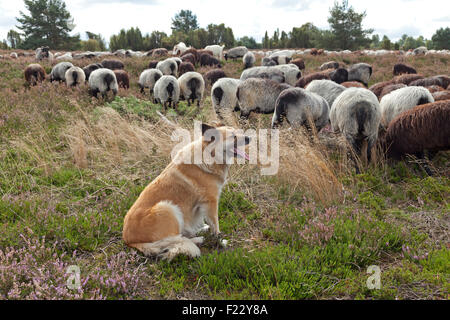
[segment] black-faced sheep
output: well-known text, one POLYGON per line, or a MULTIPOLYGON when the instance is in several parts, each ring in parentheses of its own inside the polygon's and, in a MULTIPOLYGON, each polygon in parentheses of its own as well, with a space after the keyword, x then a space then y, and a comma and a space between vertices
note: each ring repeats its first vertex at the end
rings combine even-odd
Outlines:
POLYGON ((402 63, 398 63, 394 65, 393 71, 393 75, 395 76, 403 74, 417 74, 417 72, 413 67, 406 65, 402 63))
POLYGON ((52 60, 53 58, 53 54, 49 51, 49 47, 42 47, 36 49, 36 60, 40 61, 44 59, 52 60))
POLYGON ((241 112, 241 118, 247 119, 250 113, 250 112, 265 113, 272 113, 274 110, 276 100, 281 92, 286 89, 292 87, 287 84, 281 83, 266 79, 251 78, 241 82, 238 86, 236 94, 241 112))
POLYGON ((295 87, 305 88, 311 81, 316 80, 330 80, 330 78, 328 74, 321 72, 316 72, 318 73, 313 73, 302 77, 295 83, 295 87))
POLYGON ((140 88, 141 93, 144 93, 144 88, 149 88, 150 92, 150 94, 153 94, 154 84, 155 86, 156 81, 160 79, 163 75, 161 71, 157 69, 145 69, 141 74, 138 81, 138 84, 140 88))
POLYGON ((292 86, 294 86, 299 79, 300 79, 302 75, 301 72, 297 66, 293 64, 284 64, 280 65, 274 66, 268 68, 271 69, 279 70, 284 73, 286 83, 292 86))
POLYGON ((306 126, 308 129, 313 122, 318 132, 329 123, 329 106, 326 100, 322 97, 312 92, 307 91, 302 88, 290 88, 281 92, 276 101, 275 105, 275 109, 272 120, 272 128, 276 128, 281 125, 284 117, 292 127, 306 126))
POLYGON ((250 51, 248 51, 243 57, 244 69, 247 69, 253 67, 256 61, 255 55, 250 51))
POLYGON ((163 60, 157 63, 156 69, 160 70, 163 74, 164 75, 171 75, 176 77, 178 73, 178 67, 177 63, 173 60, 169 58, 170 59, 163 60))
POLYGON ((347 88, 330 80, 314 80, 308 84, 306 88, 307 91, 317 94, 325 99, 330 107, 333 103, 336 98, 347 88))
POLYGON ((296 65, 300 70, 304 70, 305 68, 305 64, 303 59, 299 58, 292 60, 288 63, 290 63, 296 65))
POLYGON ((288 64, 291 60, 291 58, 287 56, 283 55, 277 55, 273 56, 274 55, 268 57, 273 60, 276 64, 277 65, 281 65, 288 64))
POLYGON ((95 70, 102 68, 104 66, 99 63, 93 63, 83 68, 84 74, 85 72, 85 77, 86 81, 88 81, 91 73, 95 70))
POLYGON ((37 85, 38 82, 42 82, 45 78, 46 77, 46 73, 43 67, 39 64, 31 64, 26 67, 25 72, 24 70, 25 80, 32 86, 37 85))
POLYGON ((75 66, 73 66, 67 70, 65 74, 65 78, 66 84, 68 87, 72 87, 83 84, 84 83, 86 79, 84 71, 80 68, 75 66))
POLYGON ((166 111, 168 106, 177 109, 179 99, 180 95, 180 88, 177 80, 174 76, 170 75, 164 75, 155 83, 154 90, 154 102, 162 104, 166 111))
POLYGON ((51 72, 50 75, 50 80, 51 82, 56 81, 65 81, 65 74, 68 69, 74 66, 73 65, 73 64, 69 62, 60 62, 53 67, 51 72))
POLYGON ((101 63, 104 69, 105 68, 112 70, 120 69, 124 69, 124 65, 121 61, 117 60, 109 59, 104 59, 101 63))
POLYGON ((356 63, 358 64, 351 65, 348 70, 348 80, 351 81, 357 81, 363 83, 367 88, 372 72, 372 66, 368 64, 364 63, 356 63))
POLYGON ((264 66, 274 66, 278 64, 275 60, 269 57, 264 57, 261 62, 261 65, 264 66))
POLYGON ((218 79, 222 78, 225 78, 226 76, 225 72, 221 69, 213 69, 209 71, 204 75, 205 80, 211 84, 212 86, 218 79))
POLYGON ((97 97, 98 93, 102 94, 103 98, 105 98, 108 92, 108 91, 112 91, 114 96, 116 96, 118 89, 118 85, 116 77, 113 71, 109 69, 105 68, 101 68, 93 71, 90 75, 89 80, 89 91, 92 96, 97 97))
MULTIPOLYGON (((334 132, 341 132, 352 147, 357 155, 361 155, 363 143, 367 143, 367 160, 371 161, 371 151, 378 137, 378 130, 381 118, 381 112, 379 103, 377 98, 372 91, 362 88, 348 88, 340 95, 336 99, 331 107, 330 116, 331 127, 334 132)), ((359 171, 358 165, 356 166, 357 173, 359 171)))
POLYGON ((344 68, 338 68, 336 69, 331 71, 331 70, 327 72, 330 77, 331 80, 339 84, 343 83, 348 81, 348 71, 344 68))
POLYGON ((393 119, 399 114, 410 109, 414 108, 415 106, 430 103, 435 101, 429 91, 425 88, 421 87, 409 86, 394 91, 386 95, 381 99, 380 104, 381 111, 382 115, 381 124, 386 128, 393 119))
POLYGON ((205 84, 203 78, 201 74, 197 72, 188 72, 183 74, 183 75, 179 77, 178 82, 180 89, 180 99, 186 99, 188 102, 188 106, 196 100, 197 100, 197 106, 199 106, 204 94, 205 84))
POLYGON ((384 87, 381 92, 378 98, 380 100, 386 95, 396 90, 406 87, 406 85, 400 83, 398 84, 390 84, 384 87))
POLYGON ((179 67, 179 73, 178 71, 179 76, 180 76, 187 72, 194 71, 195 71, 195 69, 194 65, 190 62, 182 62, 179 67))
POLYGON ((221 68, 221 65, 219 60, 213 56, 210 55, 206 53, 202 53, 199 60, 200 64, 200 66, 215 66, 221 68))
POLYGON ((116 77, 117 82, 119 87, 121 87, 125 89, 129 89, 130 85, 130 82, 128 73, 124 70, 115 70, 113 71, 116 77))
POLYGON ((231 116, 232 112, 238 110, 238 102, 236 94, 238 85, 240 84, 241 80, 232 78, 221 78, 212 86, 211 93, 211 97, 212 105, 217 114, 220 119, 224 119, 228 116, 231 116))
POLYGON ((238 46, 240 47, 235 47, 228 50, 224 55, 225 60, 231 59, 235 59, 243 57, 248 51, 248 49, 244 46, 238 46))
POLYGON ((322 64, 319 68, 319 70, 324 71, 322 70, 331 69, 335 69, 339 68, 339 63, 335 61, 328 61, 330 62, 326 62, 322 64))

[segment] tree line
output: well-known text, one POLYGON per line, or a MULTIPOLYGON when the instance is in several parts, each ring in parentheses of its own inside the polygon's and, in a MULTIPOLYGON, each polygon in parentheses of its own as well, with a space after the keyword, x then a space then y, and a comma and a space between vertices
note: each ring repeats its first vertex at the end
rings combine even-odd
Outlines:
MULTIPOLYGON (((275 30, 271 36, 266 32, 260 43, 250 36, 235 38, 232 28, 228 27, 223 23, 219 24, 210 24, 204 28, 199 27, 196 14, 189 10, 181 10, 172 18, 171 35, 159 30, 144 35, 139 28, 122 29, 119 33, 111 36, 109 40, 109 50, 114 51, 118 49, 129 49, 137 51, 145 51, 162 47, 169 49, 179 42, 184 42, 188 45, 198 48, 202 48, 210 44, 224 44, 227 48, 242 45, 252 49, 297 48, 322 48, 330 50, 355 50, 368 48, 394 50, 408 50, 421 46, 425 46, 429 49, 450 49, 450 27, 438 29, 430 39, 426 39, 422 36, 415 38, 405 34, 398 40, 393 42, 385 35, 380 39, 379 35, 373 33, 374 29, 363 29, 362 22, 366 16, 366 12, 356 12, 353 7, 348 5, 348 0, 342 0, 342 2, 335 2, 329 13, 328 21, 329 29, 320 29, 309 22, 297 27, 293 27, 291 31, 275 30)), ((86 31, 87 40, 81 40, 79 33, 71 37, 70 33, 75 26, 74 21, 67 9, 63 0, 24 0, 29 15, 20 11, 20 17, 16 18, 18 23, 17 27, 21 32, 10 30, 7 35, 7 39, 0 43, 0 48, 31 49, 46 45, 55 50, 70 50, 103 51, 108 49, 107 43, 101 35, 86 31)))

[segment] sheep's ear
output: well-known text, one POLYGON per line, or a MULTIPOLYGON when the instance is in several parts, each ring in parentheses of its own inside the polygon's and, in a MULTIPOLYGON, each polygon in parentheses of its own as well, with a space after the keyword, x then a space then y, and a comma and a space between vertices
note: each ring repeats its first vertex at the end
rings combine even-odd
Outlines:
POLYGON ((204 135, 205 134, 207 130, 216 130, 216 128, 207 124, 203 123, 202 124, 202 135, 204 135))

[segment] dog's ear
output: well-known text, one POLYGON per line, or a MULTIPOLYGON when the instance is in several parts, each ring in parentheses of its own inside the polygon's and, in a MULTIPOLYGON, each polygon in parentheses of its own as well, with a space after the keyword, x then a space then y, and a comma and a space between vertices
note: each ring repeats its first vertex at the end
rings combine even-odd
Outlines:
POLYGON ((206 135, 205 134, 206 131, 211 129, 213 130, 217 129, 216 128, 207 124, 203 123, 202 124, 202 135, 206 135))

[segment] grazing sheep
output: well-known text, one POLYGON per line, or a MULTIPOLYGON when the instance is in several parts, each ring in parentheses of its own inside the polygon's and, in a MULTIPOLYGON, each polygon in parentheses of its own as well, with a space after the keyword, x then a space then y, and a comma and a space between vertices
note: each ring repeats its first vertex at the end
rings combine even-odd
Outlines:
POLYGON ((221 65, 219 60, 213 56, 212 56, 207 53, 203 53, 200 57, 200 66, 216 66, 220 68, 221 68, 221 65))
POLYGON ((367 88, 372 72, 372 66, 368 64, 364 63, 358 63, 350 66, 348 70, 348 80, 351 81, 357 81, 363 83, 367 88))
POLYGON ((69 62, 60 62, 53 67, 51 72, 50 75, 50 80, 51 82, 56 81, 65 81, 65 74, 68 69, 74 66, 73 65, 73 64, 69 62))
POLYGON ((117 60, 109 59, 104 59, 101 63, 104 69, 105 68, 112 70, 120 69, 124 69, 124 65, 121 61, 117 60))
POLYGON ((172 57, 168 58, 168 60, 172 60, 176 62, 177 64, 178 70, 179 68, 179 67, 182 61, 180 58, 176 57, 172 57))
POLYGON ((381 111, 382 115, 381 124, 386 128, 393 119, 399 114, 407 110, 414 108, 415 106, 429 103, 434 102, 434 100, 431 94, 426 88, 420 87, 409 86, 394 91, 386 95, 381 99, 380 104, 381 111))
MULTIPOLYGON (((363 144, 367 143, 367 155, 367 160, 371 161, 371 150, 377 140, 378 134, 378 130, 381 118, 381 114, 380 105, 377 98, 373 92, 364 88, 348 88, 340 95, 336 99, 331 107, 330 116, 331 127, 334 132, 341 132, 352 147, 357 155, 361 155, 363 144)), ((359 174, 359 169, 356 165, 356 170, 359 174)))
POLYGON ((445 91, 441 91, 433 92, 432 95, 434 99, 434 101, 450 100, 450 91, 448 90, 443 90, 445 91))
POLYGON ((11 54, 10 52, 10 58, 14 59, 18 59, 18 54, 16 52, 12 52, 11 54))
POLYGON ((406 87, 406 85, 399 83, 401 84, 390 84, 384 87, 381 92, 378 98, 380 100, 386 95, 396 90, 406 87))
POLYGON ((348 81, 348 71, 344 68, 337 68, 337 69, 327 72, 331 80, 339 84, 343 83, 348 81))
POLYGON ((115 70, 113 71, 116 77, 117 82, 119 87, 121 87, 125 89, 129 89, 130 85, 130 82, 128 73, 124 70, 115 70))
POLYGON ((339 63, 335 61, 330 61, 322 64, 319 68, 319 70, 324 71, 322 70, 331 69, 338 69, 339 67, 339 63))
POLYGON ((413 54, 415 55, 419 55, 426 54, 428 50, 425 46, 421 46, 421 47, 416 48, 413 50, 413 54))
POLYGON ((300 70, 304 70, 305 68, 305 64, 303 60, 304 59, 298 58, 296 59, 295 59, 289 62, 290 63, 296 65, 300 70))
POLYGON ((245 80, 251 78, 258 78, 269 79, 275 81, 279 83, 284 83, 286 80, 285 74, 281 70, 277 69, 274 68, 274 66, 270 67, 262 66, 258 67, 255 67, 244 70, 241 75, 240 80, 245 80))
POLYGON ((304 126, 309 129, 310 127, 310 121, 313 122, 318 132, 329 123, 329 106, 327 102, 324 98, 313 92, 310 92, 302 88, 290 88, 281 92, 276 101, 275 105, 275 109, 272 120, 272 128, 275 128, 282 124, 284 117, 292 127, 304 126))
POLYGON ((85 77, 86 81, 88 81, 91 73, 95 70, 102 68, 103 68, 103 65, 99 63, 93 63, 83 68, 84 74, 85 72, 85 77))
POLYGON ((231 59, 235 59, 243 57, 248 51, 248 49, 244 46, 237 46, 239 47, 232 48, 227 51, 224 55, 225 60, 231 59))
POLYGON ((92 96, 97 97, 98 93, 102 94, 103 98, 106 98, 108 91, 112 91, 115 98, 118 91, 118 85, 116 77, 113 71, 109 69, 105 68, 101 68, 93 71, 90 75, 89 80, 89 91, 92 96))
POLYGON ((218 59, 221 60, 223 59, 223 50, 224 46, 214 45, 209 45, 204 48, 205 50, 209 50, 213 52, 213 56, 218 59))
POLYGON ((413 67, 406 65, 402 63, 397 63, 399 64, 395 64, 393 70, 393 75, 395 76, 403 74, 417 74, 417 72, 413 67))
POLYGON ((184 53, 185 51, 189 49, 184 42, 179 42, 178 44, 173 47, 173 54, 176 55, 180 55, 184 53))
POLYGON ((45 69, 39 64, 31 64, 26 67, 25 72, 24 70, 25 80, 32 86, 37 85, 38 82, 42 82, 45 79, 46 75, 45 69))
POLYGON ((53 54, 49 51, 49 47, 41 47, 36 49, 36 60, 39 61, 43 60, 44 59, 53 60, 53 54))
POLYGON ((436 77, 431 77, 420 79, 418 79, 409 83, 409 86, 418 86, 425 87, 435 85, 442 87, 444 87, 444 85, 443 80, 439 77, 434 76, 436 77))
POLYGON ((60 60, 73 60, 72 53, 70 52, 66 52, 66 53, 57 57, 56 58, 56 53, 55 55, 55 59, 59 61, 60 60))
POLYGON ((179 76, 180 76, 187 72, 194 71, 195 71, 195 69, 194 65, 190 62, 182 62, 179 67, 179 73, 178 71, 179 76))
POLYGON ((431 93, 442 91, 446 90, 442 87, 437 85, 433 85, 431 86, 426 86, 425 88, 431 93))
POLYGON ((180 98, 186 99, 188 102, 188 106, 190 106, 190 102, 194 103, 195 100, 197 100, 197 106, 199 106, 204 94, 205 84, 203 78, 201 74, 197 72, 188 72, 183 74, 183 75, 179 77, 178 82, 180 89, 180 98))
POLYGON ((156 69, 156 67, 159 62, 158 60, 153 60, 149 62, 148 70, 149 69, 156 69))
POLYGON ((221 78, 225 78, 226 76, 225 72, 221 69, 213 69, 209 71, 204 75, 205 80, 211 84, 212 85, 218 80, 221 78))
POLYGON ((255 55, 250 51, 248 51, 243 57, 244 69, 247 69, 253 67, 256 61, 255 55))
POLYGON ((396 83, 392 80, 388 81, 386 81, 377 83, 368 88, 371 91, 380 99, 381 94, 384 88, 387 86, 394 84, 404 84, 400 82, 398 83, 396 83))
POLYGON ((324 98, 327 102, 330 108, 336 98, 347 88, 330 80, 314 80, 309 83, 306 89, 308 92, 312 92, 324 98))
POLYGON ((65 76, 66 86, 71 87, 83 84, 86 80, 86 77, 84 72, 81 68, 76 66, 72 66, 66 71, 65 76))
POLYGON ((279 65, 271 67, 268 68, 278 70, 282 72, 283 72, 285 78, 285 82, 293 87, 299 79, 300 79, 302 75, 301 72, 297 66, 293 64, 282 64, 284 65, 279 65))
POLYGON ((163 60, 157 63, 156 69, 160 70, 163 74, 164 75, 171 75, 176 77, 178 72, 178 67, 177 63, 173 60, 169 58, 170 59, 163 60))
POLYGON ((311 48, 309 53, 311 53, 309 54, 316 56, 314 55, 318 55, 318 50, 315 48, 311 48))
POLYGON ((163 75, 160 79, 156 81, 154 88, 154 102, 163 104, 164 110, 167 110, 167 106, 172 107, 176 110, 178 104, 180 93, 180 88, 177 80, 174 76, 170 75, 163 75))
POLYGON ((163 75, 161 71, 157 69, 145 69, 141 74, 138 81, 138 84, 140 88, 141 93, 145 93, 144 92, 145 87, 150 89, 150 94, 153 94, 154 84, 155 86, 156 81, 160 79, 163 75))
POLYGON ((448 88, 448 87, 450 84, 450 77, 446 75, 436 75, 438 76, 434 76, 442 80, 443 85, 441 86, 444 88, 448 88))
POLYGON ((395 77, 392 79, 392 83, 396 83, 394 84, 401 83, 408 85, 412 82, 419 79, 423 79, 424 77, 420 75, 414 74, 404 74, 395 77))
MULTIPOLYGON (((415 155, 423 159, 425 150, 429 152, 429 158, 439 151, 450 149, 450 127, 447 120, 450 119, 450 101, 446 100, 427 104, 421 105, 402 113, 392 121, 381 139, 381 144, 387 152, 388 156, 399 159, 406 154, 415 155)), ((427 169, 428 174, 432 173, 427 169)))
POLYGON ((283 55, 272 55, 268 57, 277 63, 276 64, 276 65, 280 65, 287 64, 291 61, 291 58, 287 56, 283 55))
POLYGON ((182 58, 186 55, 190 54, 194 55, 196 63, 197 63, 199 59, 198 50, 194 48, 190 48, 188 49, 182 54, 181 54, 180 58, 182 58))
POLYGON ((295 84, 295 87, 298 87, 305 88, 307 84, 314 80, 320 80, 324 79, 326 80, 330 80, 330 78, 328 74, 321 72, 316 72, 318 73, 313 73, 306 76, 301 77, 295 84))
POLYGON ((151 55, 154 58, 165 56, 169 55, 168 54, 168 50, 164 48, 155 48, 157 49, 153 49, 151 55))
POLYGON ((274 66, 278 64, 277 61, 273 60, 273 59, 268 57, 264 57, 262 60, 261 65, 264 66, 274 66))
POLYGON ((236 94, 238 85, 241 83, 241 80, 232 78, 221 78, 212 86, 211 93, 211 97, 212 105, 217 114, 220 119, 224 119, 224 115, 231 115, 232 112, 238 110, 238 102, 236 94))
POLYGON ((181 56, 181 60, 184 62, 188 62, 192 64, 193 65, 195 65, 197 61, 197 60, 194 54, 190 53, 188 53, 181 56))
POLYGON ((347 88, 354 87, 356 87, 365 88, 365 87, 362 83, 354 81, 345 81, 347 82, 343 82, 339 84, 347 88))
POLYGON ((292 87, 287 84, 281 83, 266 79, 251 78, 241 82, 238 86, 236 94, 241 112, 241 118, 247 119, 251 111, 262 113, 272 113, 274 110, 276 100, 281 92, 286 89, 292 87))

